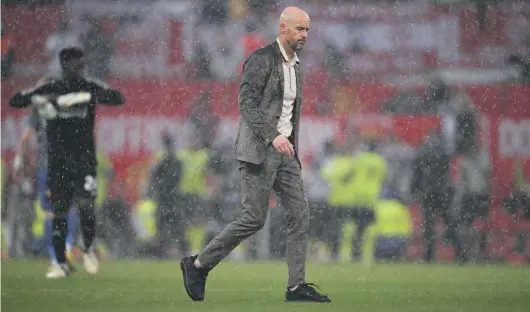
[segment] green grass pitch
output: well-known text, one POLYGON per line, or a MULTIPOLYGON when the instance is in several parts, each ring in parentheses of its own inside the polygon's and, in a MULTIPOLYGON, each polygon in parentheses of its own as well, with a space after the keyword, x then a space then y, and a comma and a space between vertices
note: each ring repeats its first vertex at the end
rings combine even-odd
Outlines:
POLYGON ((209 276, 205 302, 192 302, 184 291, 178 262, 134 261, 103 262, 99 276, 89 277, 78 263, 78 273, 65 280, 45 280, 44 275, 47 267, 46 263, 37 261, 4 261, 2 265, 1 303, 3 312, 64 312, 103 311, 114 312, 215 311, 221 312, 254 311, 294 312, 299 311, 430 311, 465 312, 530 311, 530 267, 422 265, 416 264, 379 264, 371 267, 341 264, 330 266, 319 264, 308 264, 307 275, 308 281, 317 283, 332 299, 332 304, 299 303, 295 304, 283 302, 287 271, 285 263, 276 262, 250 263, 229 262, 220 264, 209 276))

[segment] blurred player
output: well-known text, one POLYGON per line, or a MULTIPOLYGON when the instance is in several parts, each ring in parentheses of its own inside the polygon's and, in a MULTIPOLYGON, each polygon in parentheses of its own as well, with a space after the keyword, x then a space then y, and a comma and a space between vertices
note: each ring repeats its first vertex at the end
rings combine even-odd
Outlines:
POLYGON ((109 88, 101 82, 87 78, 83 73, 85 64, 83 51, 78 48, 65 48, 58 54, 63 74, 59 77, 51 77, 43 81, 34 88, 28 89, 14 95, 9 104, 15 108, 22 108, 32 105, 36 107, 42 117, 47 119, 46 133, 48 157, 47 197, 51 202, 52 220, 52 240, 58 264, 54 269, 47 274, 47 278, 62 278, 68 276, 73 269, 70 263, 66 261, 65 247, 67 232, 67 216, 71 205, 75 202, 78 208, 81 229, 84 241, 83 252, 84 267, 89 274, 96 274, 99 269, 99 264, 93 249, 93 242, 95 235, 95 215, 94 202, 97 190, 96 177, 96 152, 94 138, 95 104, 100 103, 111 105, 120 105, 124 103, 123 95, 118 91, 109 88))
MULTIPOLYGON (((57 261, 54 248, 52 242, 52 217, 50 201, 46 198, 47 160, 46 125, 47 120, 40 115, 36 107, 33 107, 29 116, 27 125, 22 134, 17 154, 14 159, 14 168, 15 173, 20 172, 22 165, 22 159, 25 159, 29 150, 28 145, 33 134, 37 136, 37 147, 36 151, 37 161, 37 194, 41 209, 45 212, 46 216, 44 223, 44 243, 49 256, 51 264, 50 271, 57 265, 57 261)), ((73 262, 73 254, 72 250, 79 225, 78 217, 75 210, 71 210, 68 216, 68 233, 66 241, 66 248, 68 261, 73 262)))

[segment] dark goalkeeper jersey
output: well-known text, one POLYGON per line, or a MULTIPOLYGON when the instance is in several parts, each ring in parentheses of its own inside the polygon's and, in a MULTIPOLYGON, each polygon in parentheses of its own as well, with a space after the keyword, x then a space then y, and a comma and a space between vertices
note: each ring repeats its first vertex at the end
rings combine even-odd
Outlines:
POLYGON ((10 106, 17 108, 22 108, 32 105, 39 107, 39 111, 43 112, 43 107, 47 107, 45 117, 47 121, 46 134, 49 165, 62 166, 66 168, 74 168, 78 166, 96 167, 96 157, 94 133, 95 115, 95 105, 99 103, 110 105, 120 105, 124 103, 123 95, 119 91, 111 89, 105 84, 99 81, 84 77, 79 77, 74 79, 58 78, 47 78, 43 80, 34 87, 15 94, 10 102, 10 106), (35 96, 49 96, 49 107, 37 102, 35 96))

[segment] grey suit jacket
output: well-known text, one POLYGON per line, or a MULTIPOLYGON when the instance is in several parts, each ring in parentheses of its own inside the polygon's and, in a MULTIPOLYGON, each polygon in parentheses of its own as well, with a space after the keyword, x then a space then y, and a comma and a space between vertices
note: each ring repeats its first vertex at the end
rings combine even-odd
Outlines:
MULTIPOLYGON (((269 45, 257 50, 249 56, 243 66, 242 80, 239 91, 238 104, 240 112, 239 128, 235 146, 236 158, 241 161, 249 162, 255 164, 260 164, 264 162, 267 148, 280 133, 276 128, 282 111, 284 83, 282 61, 282 56, 277 41, 269 45)), ((298 139, 302 94, 302 80, 299 65, 295 64, 296 78, 296 92, 297 96, 294 104, 292 121, 293 125, 292 140, 294 144, 296 155, 298 155, 298 139)))

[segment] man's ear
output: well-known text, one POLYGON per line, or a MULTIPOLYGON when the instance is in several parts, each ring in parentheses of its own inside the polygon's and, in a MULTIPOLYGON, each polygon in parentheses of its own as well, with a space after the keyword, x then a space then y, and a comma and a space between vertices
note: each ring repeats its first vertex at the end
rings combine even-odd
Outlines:
POLYGON ((285 23, 281 22, 280 25, 280 34, 285 34, 287 31, 287 25, 285 23))

